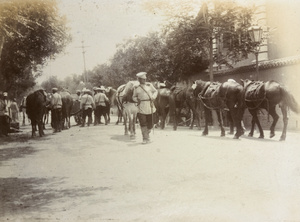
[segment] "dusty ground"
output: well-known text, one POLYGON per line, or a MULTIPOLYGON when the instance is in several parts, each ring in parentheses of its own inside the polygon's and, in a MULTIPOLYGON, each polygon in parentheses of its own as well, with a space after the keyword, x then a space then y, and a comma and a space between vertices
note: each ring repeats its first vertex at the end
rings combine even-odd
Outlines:
POLYGON ((151 135, 153 142, 147 145, 141 145, 141 133, 138 127, 135 142, 123 135, 123 126, 111 124, 83 128, 75 127, 58 134, 52 134, 52 130, 48 129, 45 137, 30 139, 29 126, 22 127, 22 133, 12 134, 10 138, 0 139, 0 221, 133 221, 159 221, 163 222, 188 221, 252 222, 265 221, 279 222, 288 221, 300 221, 300 150, 299 146, 300 132, 288 132, 287 141, 279 142, 279 131, 275 138, 262 140, 243 136, 240 140, 234 140, 228 135, 224 138, 219 138, 220 130, 213 129, 208 136, 202 137, 200 131, 192 130, 182 127, 175 131, 169 126, 163 131, 158 129, 151 135))

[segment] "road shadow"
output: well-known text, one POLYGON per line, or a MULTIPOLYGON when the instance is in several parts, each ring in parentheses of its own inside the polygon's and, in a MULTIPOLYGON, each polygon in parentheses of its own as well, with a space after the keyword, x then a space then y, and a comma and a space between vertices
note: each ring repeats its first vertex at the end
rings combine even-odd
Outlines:
POLYGON ((52 202, 65 201, 68 199, 67 201, 73 200, 74 203, 78 196, 80 201, 82 197, 86 197, 94 195, 96 191, 101 191, 110 190, 110 187, 83 187, 71 189, 61 189, 61 184, 63 184, 63 178, 53 178, 49 179, 41 178, 0 178, 0 217, 7 217, 7 219, 12 215, 16 216, 20 214, 35 212, 40 213, 41 211, 45 212, 49 212, 49 206, 52 202))
POLYGON ((6 161, 12 159, 18 158, 22 158, 26 155, 31 155, 36 152, 38 151, 34 149, 30 146, 25 146, 23 147, 11 147, 0 149, 0 161, 0 165, 2 164, 1 162, 4 161, 6 161))

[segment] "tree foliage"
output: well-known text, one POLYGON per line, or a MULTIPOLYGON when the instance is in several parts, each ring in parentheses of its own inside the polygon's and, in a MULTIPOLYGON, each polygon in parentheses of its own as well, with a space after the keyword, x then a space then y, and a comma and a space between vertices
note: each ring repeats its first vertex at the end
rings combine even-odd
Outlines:
POLYGON ((2 37, 2 50, 0 50, 0 88, 6 90, 17 93, 26 89, 34 85, 34 81, 37 76, 41 75, 41 68, 47 61, 50 57, 54 57, 61 52, 69 41, 70 37, 67 32, 65 20, 59 13, 55 0, 13 0, 0 2, 0 33, 2 37))

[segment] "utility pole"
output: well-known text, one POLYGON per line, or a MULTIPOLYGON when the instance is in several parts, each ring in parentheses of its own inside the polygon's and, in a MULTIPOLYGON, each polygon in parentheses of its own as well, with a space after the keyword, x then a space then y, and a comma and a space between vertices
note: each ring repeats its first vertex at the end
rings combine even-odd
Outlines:
POLYGON ((88 78, 86 70, 86 66, 85 55, 86 51, 85 50, 86 47, 90 47, 89 46, 85 46, 84 44, 84 40, 81 41, 82 45, 79 47, 76 48, 81 48, 82 50, 83 57, 84 71, 84 80, 86 84, 88 82, 88 78))

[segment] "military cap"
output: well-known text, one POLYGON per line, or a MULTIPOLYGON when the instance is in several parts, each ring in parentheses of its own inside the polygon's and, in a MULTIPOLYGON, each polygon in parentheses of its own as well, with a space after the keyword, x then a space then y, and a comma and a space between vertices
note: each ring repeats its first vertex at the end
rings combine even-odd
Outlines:
POLYGON ((140 72, 136 74, 137 77, 142 79, 146 79, 146 74, 148 73, 144 72, 140 72))

